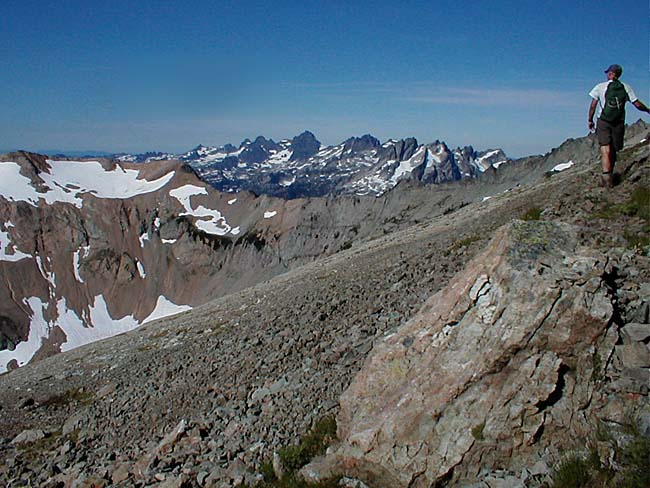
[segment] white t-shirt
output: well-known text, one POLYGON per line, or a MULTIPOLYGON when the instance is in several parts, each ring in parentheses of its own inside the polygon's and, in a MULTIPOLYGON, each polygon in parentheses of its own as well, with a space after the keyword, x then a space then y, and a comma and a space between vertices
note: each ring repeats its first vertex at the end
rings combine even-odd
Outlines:
MULTIPOLYGON (((605 103, 605 95, 608 85, 614 80, 609 80, 598 84, 589 92, 589 96, 593 98, 598 100, 598 110, 596 116, 599 117, 601 113, 605 103)), ((628 95, 630 103, 634 103, 637 99, 637 98, 632 88, 627 84, 621 81, 628 95)))

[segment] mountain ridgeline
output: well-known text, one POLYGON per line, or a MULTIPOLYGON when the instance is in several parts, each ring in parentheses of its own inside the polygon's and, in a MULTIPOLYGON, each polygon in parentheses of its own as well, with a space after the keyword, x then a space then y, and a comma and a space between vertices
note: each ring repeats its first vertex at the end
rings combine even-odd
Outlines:
POLYGON ((351 137, 337 146, 323 146, 311 132, 306 131, 296 137, 278 142, 259 136, 253 141, 246 139, 237 147, 229 144, 218 147, 199 146, 183 154, 147 153, 138 155, 116 154, 117 159, 126 162, 145 162, 164 159, 177 159, 191 165, 203 179, 220 191, 235 192, 244 190, 288 199, 346 194, 379 196, 404 180, 426 183, 446 183, 476 177, 488 170, 510 161, 501 150, 476 151, 470 146, 451 150, 444 142, 438 141, 422 145, 414 138, 387 141, 383 144, 373 136, 351 137))

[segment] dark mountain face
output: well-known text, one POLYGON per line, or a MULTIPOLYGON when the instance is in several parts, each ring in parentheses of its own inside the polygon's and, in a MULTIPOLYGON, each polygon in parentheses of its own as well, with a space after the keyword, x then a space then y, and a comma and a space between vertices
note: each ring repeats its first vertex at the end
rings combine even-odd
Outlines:
POLYGON ((243 149, 239 156, 239 160, 245 163, 251 163, 256 164, 261 163, 269 159, 270 155, 280 149, 280 146, 271 139, 267 139, 262 136, 258 136, 253 142, 244 142, 240 148, 243 149))
POLYGON ((289 161, 295 161, 306 160, 315 155, 319 151, 321 144, 311 132, 306 131, 301 134, 293 138, 291 142, 291 146, 292 154, 289 161))
POLYGON ((414 154, 418 147, 417 139, 413 138, 408 138, 404 140, 397 141, 391 144, 385 144, 379 149, 377 154, 379 161, 385 163, 389 161, 402 161, 410 159, 414 154))
POLYGON ((361 137, 353 137, 347 140, 343 143, 344 153, 358 154, 378 148, 381 144, 379 140, 368 134, 361 137))

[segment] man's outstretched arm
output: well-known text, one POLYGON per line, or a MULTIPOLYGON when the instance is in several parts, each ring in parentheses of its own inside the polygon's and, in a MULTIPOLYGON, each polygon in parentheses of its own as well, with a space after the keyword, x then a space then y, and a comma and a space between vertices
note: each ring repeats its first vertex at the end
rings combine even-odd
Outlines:
POLYGON ((650 113, 650 109, 644 104, 639 100, 638 99, 634 101, 633 104, 638 110, 650 113))

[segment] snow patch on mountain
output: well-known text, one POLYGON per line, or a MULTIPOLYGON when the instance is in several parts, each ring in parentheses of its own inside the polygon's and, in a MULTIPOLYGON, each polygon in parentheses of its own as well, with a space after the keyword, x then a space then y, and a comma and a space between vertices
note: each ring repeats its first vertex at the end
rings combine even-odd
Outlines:
POLYGON ((39 195, 31 185, 30 179, 20 173, 20 166, 15 162, 5 162, 0 164, 0 196, 10 201, 25 201, 35 205, 38 200, 39 195))
POLYGON ((0 163, 0 195, 11 201, 24 201, 36 207, 40 199, 44 199, 49 205, 59 202, 72 204, 79 208, 83 207, 83 201, 80 197, 81 194, 91 194, 97 198, 130 198, 140 194, 156 191, 166 185, 175 176, 173 171, 153 181, 139 178, 141 172, 131 169, 125 169, 118 165, 111 171, 106 171, 98 161, 62 161, 46 160, 51 170, 42 172, 38 175, 49 189, 44 193, 39 193, 32 185, 30 179, 20 174, 20 165, 15 162, 8 162, 0 163))
MULTIPOLYGON (((38 254, 35 259, 38 269, 42 277, 48 282, 50 289, 50 293, 53 294, 56 287, 56 277, 54 272, 45 268, 43 260, 38 254)), ((45 259, 51 269, 51 259, 47 255, 45 259)))
POLYGON ((148 232, 145 232, 139 236, 140 247, 143 248, 145 247, 145 242, 149 240, 149 237, 148 232))
POLYGON ((45 320, 44 315, 45 304, 37 296, 24 300, 24 304, 32 311, 32 316, 31 323, 27 340, 19 342, 13 350, 6 349, 0 351, 0 373, 4 373, 8 370, 7 366, 11 361, 15 360, 18 366, 22 366, 26 364, 30 361, 43 344, 43 340, 49 337, 50 328, 50 324, 45 320))
POLYGON ((553 172, 560 172, 570 168, 574 165, 574 162, 570 160, 571 161, 569 161, 565 163, 561 163, 555 166, 550 170, 553 172))
POLYGON ((279 151, 271 151, 271 155, 270 159, 269 159, 271 163, 276 164, 285 163, 290 160, 293 153, 290 149, 284 149, 279 151))
POLYGON ((73 272, 76 280, 80 283, 85 283, 80 273, 80 267, 81 259, 86 257, 90 251, 90 246, 84 246, 73 253, 73 272))
POLYGON ((170 196, 171 196, 177 199, 185 209, 186 214, 190 214, 193 210, 191 203, 191 197, 195 195, 200 195, 207 194, 207 190, 203 187, 192 185, 184 185, 184 186, 174 189, 169 192, 170 196))
POLYGON ((139 275, 142 279, 145 279, 146 278, 146 274, 144 266, 141 261, 137 260, 136 261, 136 265, 139 275))
POLYGON ((186 185, 172 190, 168 193, 180 202, 186 210, 179 215, 183 216, 190 215, 198 219, 195 223, 196 227, 209 234, 223 236, 232 230, 231 226, 227 224, 225 217, 216 209, 209 209, 201 205, 195 208, 191 205, 191 197, 197 195, 207 195, 207 188, 193 185, 186 185))
POLYGON ((178 314, 192 309, 192 307, 187 305, 179 305, 175 304, 169 300, 165 297, 161 295, 158 300, 154 309, 150 315, 145 319, 143 320, 142 324, 165 317, 178 314))
POLYGON ((10 221, 5 223, 5 230, 0 230, 0 261, 8 261, 15 262, 24 259, 33 258, 33 256, 23 252, 16 248, 16 247, 12 242, 8 230, 13 226, 10 221))
POLYGON ((283 187, 287 187, 290 186, 296 182, 296 178, 297 177, 293 176, 289 178, 284 178, 280 180, 279 185, 283 187))
POLYGON ((66 334, 66 340, 61 346, 61 352, 68 351, 86 344, 132 330, 141 325, 133 316, 128 315, 120 319, 115 319, 110 315, 106 301, 101 294, 94 298, 93 303, 89 307, 89 323, 84 323, 73 310, 68 309, 65 298, 60 299, 57 303, 58 319, 49 323, 50 330, 54 327, 58 327, 66 334))
POLYGON ((80 251, 78 250, 73 253, 73 272, 76 280, 80 283, 84 283, 84 281, 80 274, 80 251))
POLYGON ((7 372, 8 364, 15 360, 18 366, 23 366, 31 360, 51 334, 54 328, 58 328, 65 334, 66 340, 59 346, 62 353, 90 343, 132 330, 143 324, 165 317, 191 310, 191 306, 175 304, 162 295, 158 298, 155 308, 141 323, 130 314, 117 320, 110 315, 106 301, 102 295, 97 295, 94 299, 84 320, 77 313, 69 308, 65 298, 61 298, 55 302, 57 319, 48 321, 44 317, 50 304, 44 302, 38 297, 34 297, 24 300, 24 304, 31 310, 31 319, 28 339, 17 344, 14 350, 7 349, 0 351, 0 373, 7 372))

